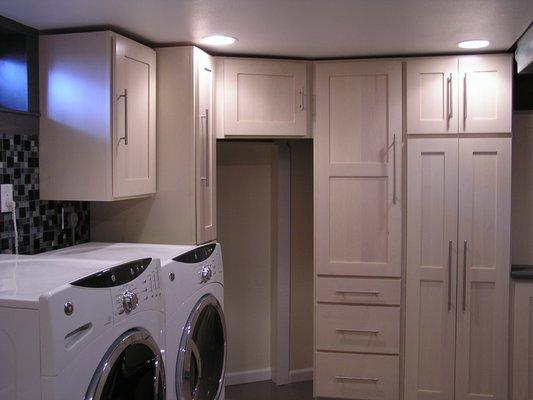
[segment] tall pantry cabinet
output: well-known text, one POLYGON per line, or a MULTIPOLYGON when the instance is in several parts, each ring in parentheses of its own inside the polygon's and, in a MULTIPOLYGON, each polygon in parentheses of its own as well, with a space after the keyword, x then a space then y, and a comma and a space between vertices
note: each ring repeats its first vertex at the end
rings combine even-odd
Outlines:
POLYGON ((402 66, 400 61, 317 62, 316 69, 316 127, 314 136, 315 154, 315 366, 314 393, 316 397, 371 399, 398 399, 399 387, 400 312, 401 239, 402 91, 401 79, 402 66))
POLYGON ((509 281, 510 258, 511 140, 511 58, 507 55, 490 55, 417 60, 407 61, 407 131, 408 135, 406 309, 405 358, 405 399, 508 399, 509 281), (460 85, 456 85, 455 71, 459 71, 460 85))

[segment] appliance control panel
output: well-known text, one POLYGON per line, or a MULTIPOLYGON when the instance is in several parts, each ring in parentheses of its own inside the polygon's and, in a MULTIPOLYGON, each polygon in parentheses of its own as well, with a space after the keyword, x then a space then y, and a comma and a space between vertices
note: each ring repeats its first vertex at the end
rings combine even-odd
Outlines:
POLYGON ((111 292, 113 301, 114 313, 115 322, 119 321, 131 314, 144 310, 161 310, 163 306, 163 294, 160 281, 160 268, 150 265, 142 274, 132 281, 120 286, 112 288, 111 292))

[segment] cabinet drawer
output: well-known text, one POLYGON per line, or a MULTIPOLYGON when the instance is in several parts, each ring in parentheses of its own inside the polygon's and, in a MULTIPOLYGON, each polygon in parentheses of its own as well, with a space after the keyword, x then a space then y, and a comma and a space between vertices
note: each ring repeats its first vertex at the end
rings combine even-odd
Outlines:
POLYGON ((400 305, 401 281, 397 279, 377 279, 337 277, 316 277, 316 298, 317 302, 331 302, 340 303, 363 304, 396 305, 400 305))
POLYGON ((316 346, 318 350, 398 354, 399 350, 400 312, 399 307, 384 307, 326 304, 316 304, 316 346))
POLYGON ((393 400, 399 398, 399 356, 352 354, 330 353, 317 352, 315 360, 315 397, 339 398, 369 400, 393 400))

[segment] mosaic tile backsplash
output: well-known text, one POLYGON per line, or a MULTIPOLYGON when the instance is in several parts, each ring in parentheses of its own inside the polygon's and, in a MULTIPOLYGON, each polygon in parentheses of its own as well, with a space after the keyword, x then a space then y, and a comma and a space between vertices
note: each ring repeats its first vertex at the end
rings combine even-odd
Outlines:
MULTIPOLYGON (((38 136, 21 134, 0 134, 0 184, 13 183, 13 194, 17 207, 16 212, 20 254, 34 254, 75 244, 83 243, 89 241, 90 230, 89 202, 75 202, 43 201, 39 200, 39 147, 38 136), (68 225, 68 218, 65 216, 65 229, 62 229, 62 208, 77 213, 78 220, 73 237, 72 229, 68 225)), ((15 253, 13 221, 11 213, 0 213, 0 235, 1 253, 15 253)))

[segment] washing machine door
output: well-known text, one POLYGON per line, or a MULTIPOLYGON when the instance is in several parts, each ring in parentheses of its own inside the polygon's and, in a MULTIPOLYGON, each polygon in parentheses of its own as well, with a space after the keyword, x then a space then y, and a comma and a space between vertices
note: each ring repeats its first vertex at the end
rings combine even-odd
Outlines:
POLYGON ((195 306, 186 324, 180 344, 176 369, 176 391, 178 400, 214 400, 218 399, 223 388, 224 380, 226 349, 226 331, 224 315, 221 305, 213 295, 205 295, 195 306))
POLYGON ((158 346, 148 332, 139 329, 126 332, 115 341, 102 360, 92 380, 84 400, 165 400, 165 382, 164 367, 158 346))

